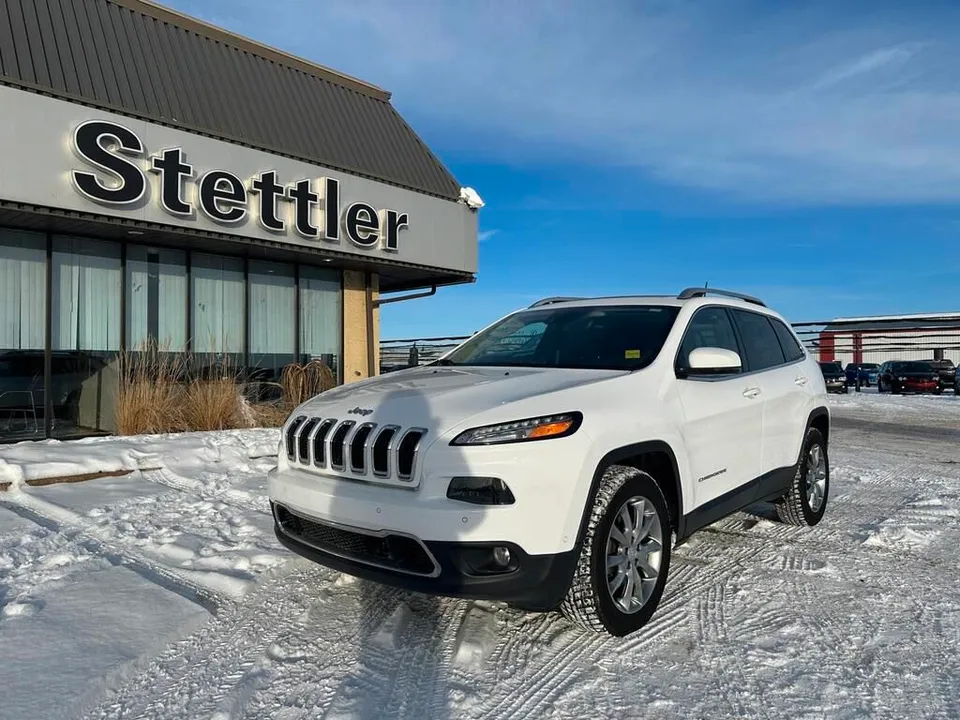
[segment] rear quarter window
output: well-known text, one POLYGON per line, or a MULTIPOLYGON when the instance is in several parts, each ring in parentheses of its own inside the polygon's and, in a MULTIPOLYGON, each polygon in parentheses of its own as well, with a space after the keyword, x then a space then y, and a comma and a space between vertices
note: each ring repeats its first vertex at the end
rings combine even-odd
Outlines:
POLYGON ((774 328, 786 361, 791 362, 801 359, 805 356, 804 350, 788 327, 782 322, 774 318, 768 318, 774 328))
POLYGON ((739 309, 732 309, 731 311, 741 336, 745 351, 748 368, 753 371, 761 370, 783 364, 787 361, 771 319, 764 315, 739 309))

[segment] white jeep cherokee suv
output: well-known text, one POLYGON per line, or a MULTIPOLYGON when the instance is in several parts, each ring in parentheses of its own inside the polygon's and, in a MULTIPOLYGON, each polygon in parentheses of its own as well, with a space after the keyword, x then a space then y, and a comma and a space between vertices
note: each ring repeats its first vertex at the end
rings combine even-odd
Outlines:
POLYGON ((278 465, 268 480, 277 537, 290 550, 325 565, 367 579, 430 594, 500 600, 531 611, 559 610, 585 627, 622 637, 648 622, 660 600, 668 574, 672 546, 700 528, 757 502, 773 501, 783 522, 815 526, 823 516, 829 490, 828 444, 830 423, 822 372, 785 321, 756 298, 725 291, 691 288, 674 297, 550 298, 503 317, 433 363, 345 385, 320 394, 294 410, 282 431, 278 465))

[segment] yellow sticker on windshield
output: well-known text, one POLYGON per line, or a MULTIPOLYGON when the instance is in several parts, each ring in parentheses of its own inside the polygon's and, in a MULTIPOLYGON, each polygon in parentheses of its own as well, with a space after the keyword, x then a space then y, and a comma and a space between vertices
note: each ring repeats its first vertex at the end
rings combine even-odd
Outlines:
POLYGON ((641 356, 641 351, 638 349, 630 349, 625 351, 625 359, 639 359, 641 356))

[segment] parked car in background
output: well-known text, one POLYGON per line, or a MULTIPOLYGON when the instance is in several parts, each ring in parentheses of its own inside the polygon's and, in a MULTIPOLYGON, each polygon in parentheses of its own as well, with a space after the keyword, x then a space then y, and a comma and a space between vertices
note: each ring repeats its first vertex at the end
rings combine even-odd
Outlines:
POLYGON ((876 363, 850 363, 845 367, 846 381, 847 385, 855 385, 859 376, 861 386, 871 386, 876 384, 879 372, 880 365, 876 363))
POLYGON ((941 359, 929 361, 933 369, 939 376, 941 383, 942 389, 951 389, 955 390, 955 386, 957 369, 953 362, 949 359, 941 359))
POLYGON ((832 361, 818 363, 824 378, 827 392, 848 393, 847 377, 843 367, 840 362, 832 361))
POLYGON ((890 392, 896 394, 904 392, 919 393, 929 392, 939 395, 942 391, 940 377, 929 362, 923 361, 888 361, 881 364, 878 382, 878 392, 890 392))

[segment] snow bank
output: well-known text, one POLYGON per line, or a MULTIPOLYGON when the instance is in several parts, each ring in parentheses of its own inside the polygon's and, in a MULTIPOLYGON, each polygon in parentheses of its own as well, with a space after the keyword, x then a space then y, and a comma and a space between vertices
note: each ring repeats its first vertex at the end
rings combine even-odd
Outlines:
POLYGON ((49 440, 0 446, 0 483, 10 483, 14 489, 26 481, 101 473, 130 472, 147 469, 178 468, 185 470, 200 467, 211 459, 227 455, 240 460, 276 454, 279 435, 276 429, 258 429, 126 437, 101 437, 70 441, 49 440))

